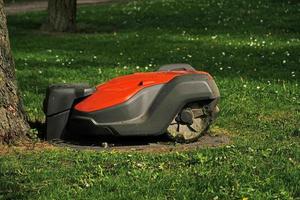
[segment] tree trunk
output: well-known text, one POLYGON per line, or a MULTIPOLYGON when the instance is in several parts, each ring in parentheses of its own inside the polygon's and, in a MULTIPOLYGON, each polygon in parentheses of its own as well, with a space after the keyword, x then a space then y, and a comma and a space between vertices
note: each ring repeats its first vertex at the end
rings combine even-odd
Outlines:
POLYGON ((3 0, 0 0, 0 144, 6 143, 12 143, 16 142, 21 139, 25 138, 27 133, 29 132, 29 126, 28 126, 19 95, 15 79, 15 70, 11 52, 6 21, 4 10, 4 5, 3 0))
POLYGON ((72 32, 76 30, 76 0, 48 0, 48 18, 47 23, 42 26, 42 29, 51 31, 66 32, 72 32))

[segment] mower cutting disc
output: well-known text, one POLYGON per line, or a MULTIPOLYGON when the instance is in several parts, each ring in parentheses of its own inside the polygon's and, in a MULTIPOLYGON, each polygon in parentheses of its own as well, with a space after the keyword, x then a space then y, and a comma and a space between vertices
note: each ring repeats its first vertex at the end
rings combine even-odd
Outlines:
POLYGON ((192 104, 194 105, 190 105, 179 112, 172 121, 171 123, 167 129, 167 134, 171 139, 176 141, 179 142, 192 142, 196 140, 208 130, 211 123, 212 123, 213 115, 217 113, 219 108, 215 108, 213 113, 208 113, 205 108, 205 106, 201 106, 196 104, 192 104))

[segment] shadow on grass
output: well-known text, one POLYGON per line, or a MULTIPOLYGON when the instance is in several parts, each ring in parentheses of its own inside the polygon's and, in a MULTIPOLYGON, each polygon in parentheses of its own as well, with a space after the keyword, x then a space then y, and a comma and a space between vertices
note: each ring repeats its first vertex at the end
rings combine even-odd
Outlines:
POLYGON ((46 138, 46 127, 45 123, 43 123, 39 121, 28 121, 30 128, 36 130, 37 132, 36 136, 41 140, 45 140, 46 138))
MULTIPOLYGON (((111 136, 100 136, 78 135, 69 135, 63 140, 61 144, 64 145, 68 146, 81 148, 90 147, 109 148, 110 147, 130 147, 128 148, 135 146, 148 146, 152 144, 162 144, 160 143, 169 144, 175 144, 169 138, 164 135, 158 136, 129 136, 125 137, 111 136)), ((57 144, 60 144, 60 141, 58 141, 57 144)))
POLYGON ((152 28, 158 31, 161 29, 165 30, 182 32, 183 31, 198 33, 204 31, 213 34, 225 34, 229 33, 236 34, 254 33, 258 34, 271 32, 286 33, 299 33, 300 29, 298 25, 299 13, 297 15, 297 7, 300 3, 283 1, 261 1, 257 0, 251 1, 211 1, 207 0, 201 1, 192 1, 185 0, 181 1, 133 1, 126 4, 119 3, 110 6, 86 7, 81 8, 78 13, 78 20, 88 32, 94 31, 100 33, 110 31, 139 31, 148 28, 152 28), (285 9, 289 9, 287 13, 285 9))
MULTIPOLYGON (((159 152, 179 151, 183 151, 209 147, 217 147, 225 145, 230 143, 230 137, 225 130, 219 131, 214 130, 204 134, 196 141, 188 143, 178 143, 172 140, 165 134, 157 136, 95 136, 84 134, 77 134, 69 132, 64 136, 64 139, 50 141, 49 143, 55 146, 60 147, 66 147, 78 150, 109 150, 132 151, 159 152)), ((46 139, 46 129, 45 124, 37 121, 38 122, 30 122, 30 126, 38 131, 37 135, 40 140, 45 141, 46 139)))
MULTIPOLYGON (((69 82, 69 73, 62 74, 60 70, 64 69, 70 71, 84 70, 84 66, 106 69, 113 66, 146 66, 150 63, 156 66, 168 63, 184 62, 189 63, 201 69, 206 70, 219 77, 235 77, 240 76, 244 78, 258 79, 262 77, 266 79, 273 79, 290 80, 290 71, 297 71, 298 65, 296 65, 300 50, 299 42, 289 45, 284 44, 287 40, 297 36, 300 31, 298 24, 300 15, 294 2, 259 0, 249 2, 245 1, 186 1, 134 1, 126 3, 115 3, 106 5, 80 7, 77 14, 79 30, 79 34, 50 34, 37 31, 45 18, 45 12, 36 12, 23 15, 9 16, 9 26, 11 34, 16 37, 11 37, 13 48, 17 49, 19 56, 24 58, 28 54, 41 56, 38 60, 34 56, 28 59, 28 66, 22 67, 23 61, 17 60, 17 68, 23 70, 39 69, 53 67, 57 68, 57 74, 47 74, 36 78, 62 77, 69 82), (71 58, 76 58, 76 62, 69 66, 56 62, 55 54, 71 58), (251 37, 260 45, 265 39, 267 43, 277 43, 277 46, 257 47, 239 43, 252 42, 251 37), (47 48, 54 51, 53 55, 45 53, 47 48), (284 58, 285 51, 292 55, 288 58, 284 58), (229 66, 233 70, 218 70, 229 66), (102 59, 90 60, 95 55, 102 59), (41 66, 41 59, 48 60, 41 66), (82 49, 86 53, 82 55, 78 54, 82 49), (187 59, 187 55, 191 54, 193 58, 187 59), (212 36, 219 37, 215 40, 211 39, 212 36), (273 51, 277 51, 275 55, 271 56, 273 51), (289 63, 283 66, 282 62, 289 63), (226 52, 226 56, 221 55, 226 52)), ((99 82, 103 82, 100 77, 99 82)), ((22 76, 21 81, 23 86, 22 76)))
MULTIPOLYGON (((106 5, 90 6, 84 6, 78 9, 77 18, 78 28, 80 33, 101 33, 124 32, 130 31, 137 32, 148 28, 158 31, 162 30, 172 32, 180 32, 218 34, 247 35, 248 34, 263 34, 271 32, 274 34, 299 33, 300 29, 298 22, 300 17, 296 5, 300 5, 299 1, 272 1, 268 0, 240 1, 213 1, 205 0, 200 2, 196 0, 192 1, 185 0, 181 1, 153 1, 134 1, 114 3, 106 5)), ((26 14, 13 16, 8 16, 9 27, 12 32, 19 32, 33 30, 38 30, 46 18, 46 12, 34 12, 26 14)))
MULTIPOLYGON (((72 147, 78 149, 90 147, 100 148, 117 147, 122 147, 143 146, 147 146, 151 144, 161 144, 170 145, 174 144, 166 135, 154 136, 129 136, 125 137, 109 136, 94 136, 83 134, 82 135, 71 133, 67 133, 63 140, 56 140, 49 142, 55 145, 61 146, 72 147)), ((45 141, 46 139, 46 124, 39 121, 29 122, 30 128, 37 130, 37 136, 40 140, 45 141)))

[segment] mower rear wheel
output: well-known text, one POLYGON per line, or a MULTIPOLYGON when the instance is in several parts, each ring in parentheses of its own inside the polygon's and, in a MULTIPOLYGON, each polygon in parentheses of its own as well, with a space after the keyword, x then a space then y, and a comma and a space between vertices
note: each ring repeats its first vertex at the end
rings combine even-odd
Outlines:
POLYGON ((171 123, 168 127, 166 132, 168 137, 173 140, 180 143, 187 143, 196 141, 201 136, 206 132, 208 131, 209 127, 212 122, 212 114, 214 113, 208 113, 205 111, 205 107, 201 107, 197 104, 193 104, 186 107, 179 112, 174 118, 171 123))

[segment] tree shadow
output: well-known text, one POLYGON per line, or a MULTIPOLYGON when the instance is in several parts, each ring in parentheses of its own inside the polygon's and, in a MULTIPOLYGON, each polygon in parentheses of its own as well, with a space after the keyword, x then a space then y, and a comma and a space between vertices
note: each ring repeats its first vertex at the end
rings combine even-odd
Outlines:
MULTIPOLYGON (((64 138, 60 140, 54 140, 49 142, 61 146, 67 146, 80 148, 89 147, 99 147, 106 148, 110 147, 135 146, 146 146, 152 144, 174 144, 174 142, 169 139, 166 135, 152 136, 128 136, 124 137, 120 136, 95 136, 84 134, 79 134, 68 132, 64 138)), ((46 124, 42 122, 38 121, 29 121, 30 128, 37 131, 36 137, 42 141, 46 141, 46 124)))
POLYGON ((164 135, 156 136, 122 136, 99 136, 79 135, 75 135, 73 134, 66 137, 62 141, 58 141, 58 143, 61 142, 64 144, 76 146, 81 147, 79 146, 85 147, 89 146, 108 148, 108 147, 137 146, 146 146, 148 145, 161 143, 168 144, 175 144, 168 137, 164 135))
MULTIPOLYGON (((249 38, 257 39, 259 44, 265 40, 272 40, 268 43, 281 40, 285 42, 292 37, 297 38, 300 31, 298 24, 300 14, 295 14, 297 10, 296 1, 263 1, 257 0, 249 2, 245 1, 185 1, 137 1, 116 3, 94 6, 84 6, 79 9, 77 14, 79 30, 79 34, 54 34, 37 32, 45 16, 45 12, 31 13, 25 15, 9 16, 9 26, 11 33, 19 37, 16 41, 11 37, 12 42, 22 53, 26 53, 29 48, 32 54, 41 54, 41 49, 48 48, 59 53, 63 52, 67 56, 76 56, 80 50, 87 50, 90 56, 97 54, 102 59, 97 62, 87 58, 85 54, 77 57, 78 61, 69 66, 58 66, 57 61, 49 59, 44 67, 53 66, 71 71, 79 69, 83 70, 85 66, 109 68, 120 64, 140 66, 149 64, 152 57, 158 65, 173 62, 186 62, 194 65, 198 69, 204 69, 219 77, 232 78, 237 76, 258 80, 262 78, 267 79, 291 80, 290 71, 297 71, 298 67, 296 64, 300 48, 299 44, 265 48, 237 44, 244 41, 253 42, 249 38), (285 52, 289 52, 294 56, 289 58, 292 64, 283 65, 285 52), (175 54, 168 53, 177 48, 183 49, 175 54), (190 59, 182 59, 188 54, 196 54, 190 59), (281 55, 269 56, 273 50, 281 55), (220 71, 219 68, 229 67, 233 69, 220 71), (126 57, 131 58, 132 62, 128 62, 126 57), (36 44, 36 40, 40 42, 40 46, 36 44), (213 41, 212 37, 219 37, 213 41), (221 55, 226 52, 226 56, 221 55), (231 60, 230 55, 234 56, 231 60)), ((32 59, 29 64, 32 68, 40 65, 41 61, 32 59)))
POLYGON ((37 132, 36 137, 39 138, 39 139, 44 141, 46 138, 46 127, 45 123, 44 123, 40 121, 28 121, 30 128, 36 130, 37 132))
POLYGON ((140 31, 145 29, 162 30, 172 32, 179 32, 186 31, 194 33, 225 34, 230 33, 234 35, 254 33, 255 34, 261 34, 270 32, 287 33, 299 33, 300 29, 298 25, 298 20, 293 13, 297 11, 295 4, 300 5, 300 3, 281 1, 260 1, 258 0, 249 2, 247 1, 189 1, 134 1, 126 4, 122 3, 113 4, 109 6, 100 6, 92 8, 88 6, 81 8, 78 14, 78 22, 85 25, 87 32, 95 32, 99 33, 106 32, 106 27, 113 27, 113 30, 121 31, 140 31), (277 9, 284 6, 292 11, 287 12, 283 9, 277 9), (288 20, 284 22, 278 19, 283 17, 288 20))

